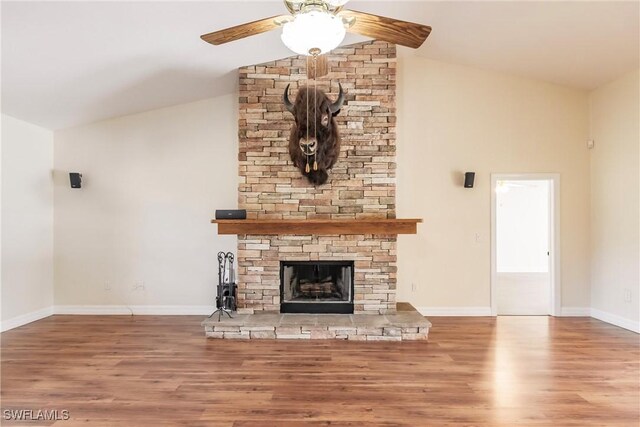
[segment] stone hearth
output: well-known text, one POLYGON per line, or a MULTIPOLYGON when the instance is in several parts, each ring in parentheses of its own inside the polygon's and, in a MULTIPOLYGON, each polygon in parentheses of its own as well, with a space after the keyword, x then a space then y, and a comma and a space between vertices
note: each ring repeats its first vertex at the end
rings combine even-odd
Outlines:
POLYGON ((416 311, 403 311, 392 314, 374 316, 365 314, 343 315, 321 314, 317 315, 295 314, 286 314, 263 312, 252 314, 238 314, 231 319, 227 317, 218 320, 217 315, 202 322, 207 337, 211 338, 238 339, 335 339, 365 341, 390 341, 427 340, 431 323, 416 311))

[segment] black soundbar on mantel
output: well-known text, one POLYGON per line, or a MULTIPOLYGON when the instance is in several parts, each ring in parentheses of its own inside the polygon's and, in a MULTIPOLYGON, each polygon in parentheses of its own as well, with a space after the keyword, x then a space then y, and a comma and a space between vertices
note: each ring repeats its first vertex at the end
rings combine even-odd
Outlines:
POLYGON ((215 210, 215 220, 234 219, 247 219, 247 213, 245 209, 238 209, 234 210, 215 210))

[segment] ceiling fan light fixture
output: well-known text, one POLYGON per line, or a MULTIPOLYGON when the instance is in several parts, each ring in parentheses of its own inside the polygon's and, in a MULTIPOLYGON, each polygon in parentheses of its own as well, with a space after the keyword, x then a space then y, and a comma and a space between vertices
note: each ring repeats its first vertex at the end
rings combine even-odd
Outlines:
POLYGON ((300 55, 311 55, 312 52, 324 54, 337 47, 343 41, 346 31, 342 19, 332 14, 317 10, 300 13, 296 15, 294 20, 284 24, 281 38, 284 44, 294 52, 300 55))

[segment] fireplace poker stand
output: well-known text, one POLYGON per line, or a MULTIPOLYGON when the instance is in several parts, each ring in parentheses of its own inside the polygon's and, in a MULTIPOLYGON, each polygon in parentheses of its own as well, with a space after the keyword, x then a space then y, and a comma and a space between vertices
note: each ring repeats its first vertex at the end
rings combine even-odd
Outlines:
POLYGON ((224 314, 232 318, 231 313, 237 309, 237 285, 234 280, 234 255, 230 252, 219 252, 217 257, 219 265, 218 272, 218 279, 216 302, 216 310, 208 317, 210 318, 218 312, 218 322, 224 314))

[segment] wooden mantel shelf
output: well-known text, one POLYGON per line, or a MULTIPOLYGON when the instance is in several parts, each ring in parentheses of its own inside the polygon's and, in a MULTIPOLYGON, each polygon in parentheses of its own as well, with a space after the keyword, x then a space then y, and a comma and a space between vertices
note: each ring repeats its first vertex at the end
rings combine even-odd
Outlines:
POLYGON ((422 222, 422 219, 311 219, 307 220, 287 219, 247 219, 245 220, 211 220, 212 223, 218 224, 218 234, 231 235, 331 235, 339 234, 350 235, 376 234, 380 235, 417 234, 417 224, 422 222))

